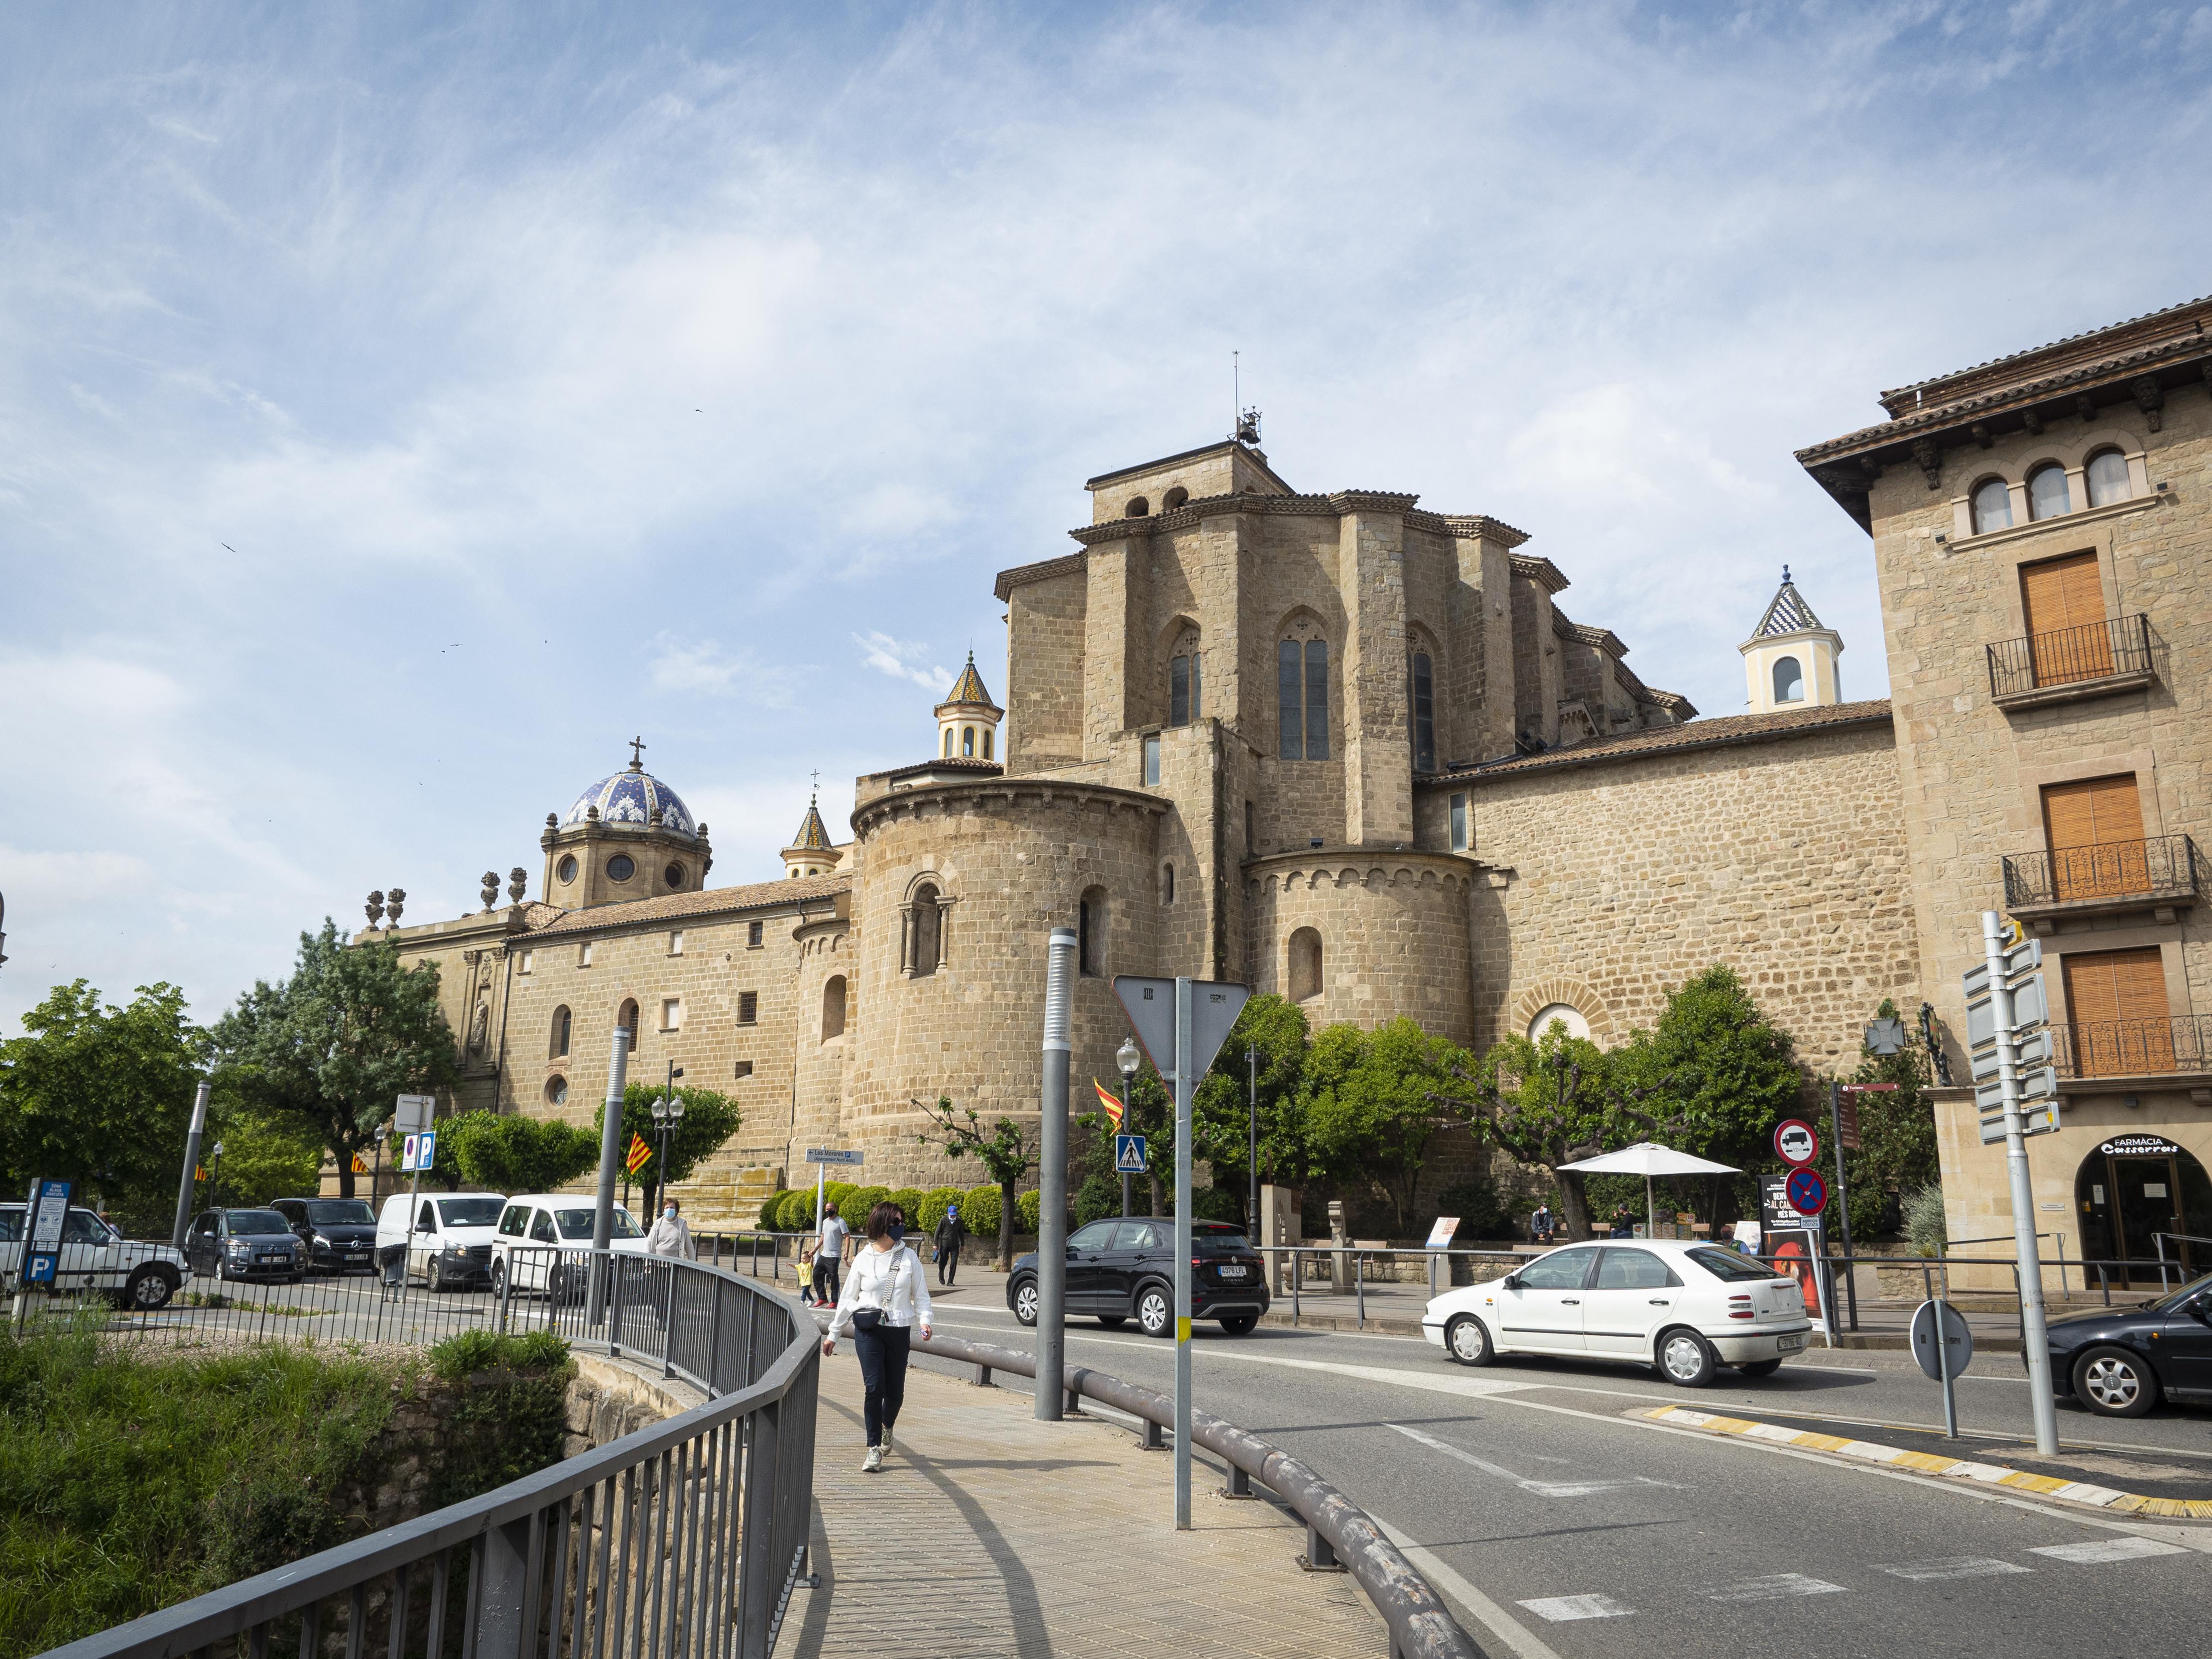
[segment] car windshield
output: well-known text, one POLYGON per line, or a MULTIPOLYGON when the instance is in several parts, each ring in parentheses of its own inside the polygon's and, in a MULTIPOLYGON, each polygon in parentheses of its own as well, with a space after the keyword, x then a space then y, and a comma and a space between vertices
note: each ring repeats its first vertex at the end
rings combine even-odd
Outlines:
POLYGON ((306 1206, 309 1222, 317 1226, 359 1224, 365 1225, 374 1224, 374 1216, 368 1202, 362 1200, 320 1200, 309 1201, 306 1206))
POLYGON ((282 1215, 273 1211, 259 1210, 240 1210, 228 1212, 229 1229, 233 1235, 280 1235, 289 1232, 289 1225, 282 1215))
POLYGON ((496 1195, 479 1195, 438 1200, 436 1207, 445 1227, 489 1227, 497 1224, 505 1201, 496 1195))
MULTIPOLYGON (((594 1212, 590 1207, 557 1209, 554 1213, 563 1239, 589 1243, 593 1235, 594 1212)), ((612 1237, 618 1239, 640 1237, 643 1235, 625 1208, 617 1206, 612 1213, 612 1237)))
POLYGON ((1755 1258, 1737 1253, 1707 1248, 1687 1252, 1688 1259, 1717 1278, 1730 1282, 1777 1279, 1782 1276, 1755 1258))
POLYGON ((2148 1310, 2161 1313, 2172 1313, 2179 1310, 2181 1305, 2199 1293, 2212 1288, 2212 1273, 2187 1283, 2166 1296, 2148 1304, 2148 1310))

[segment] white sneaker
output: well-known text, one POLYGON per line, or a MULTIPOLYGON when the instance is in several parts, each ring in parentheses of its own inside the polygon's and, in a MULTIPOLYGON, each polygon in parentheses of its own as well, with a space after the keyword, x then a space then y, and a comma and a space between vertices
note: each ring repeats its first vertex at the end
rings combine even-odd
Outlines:
POLYGON ((884 1451, 878 1447, 869 1447, 861 1467, 862 1473, 874 1473, 882 1470, 884 1451))

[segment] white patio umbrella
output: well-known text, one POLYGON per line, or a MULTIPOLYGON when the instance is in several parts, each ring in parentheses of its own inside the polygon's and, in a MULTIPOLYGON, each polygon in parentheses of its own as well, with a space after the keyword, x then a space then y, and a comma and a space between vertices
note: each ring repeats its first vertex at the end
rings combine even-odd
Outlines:
POLYGON ((1557 1166, 1578 1172, 1642 1174, 1647 1183, 1647 1237, 1656 1237, 1656 1212, 1651 1183, 1653 1176, 1741 1172, 1737 1169, 1646 1141, 1607 1154, 1557 1166))

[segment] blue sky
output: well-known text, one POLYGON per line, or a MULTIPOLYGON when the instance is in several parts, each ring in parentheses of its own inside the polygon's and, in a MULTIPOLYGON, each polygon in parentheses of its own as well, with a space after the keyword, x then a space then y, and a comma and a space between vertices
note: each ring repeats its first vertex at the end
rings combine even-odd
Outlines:
POLYGON ((540 867, 538 829, 645 733, 648 761, 713 827, 718 883, 772 877, 816 768, 840 835, 854 774, 925 755, 933 703, 970 642, 994 690, 1005 682, 996 570, 1068 551, 1085 476, 1221 436, 1236 349, 1275 466, 1300 489, 1389 488, 1516 523, 1573 579, 1563 607, 1626 638, 1640 675, 1723 715, 1743 701, 1737 653, 1785 563, 1845 643, 1846 695, 1885 691, 1869 544, 1790 461, 1791 448, 1878 419, 1875 392, 2206 292, 2212 10, 2180 5, 1777 6, 11 7, 0 23, 0 750, 10 789, 0 841, 10 961, 0 972, 0 1030, 61 980, 181 982, 209 1018, 326 914, 352 926, 368 888, 405 887, 410 921, 471 909, 481 871, 540 867))

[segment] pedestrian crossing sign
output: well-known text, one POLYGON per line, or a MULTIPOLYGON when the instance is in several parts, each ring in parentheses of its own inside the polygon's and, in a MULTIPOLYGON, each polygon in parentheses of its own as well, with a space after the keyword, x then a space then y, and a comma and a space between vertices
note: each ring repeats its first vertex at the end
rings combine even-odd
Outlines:
POLYGON ((1146 1139, 1144 1135, 1131 1133, 1117 1133, 1115 1137, 1115 1156, 1116 1174, 1139 1175, 1146 1173, 1148 1169, 1146 1139))

